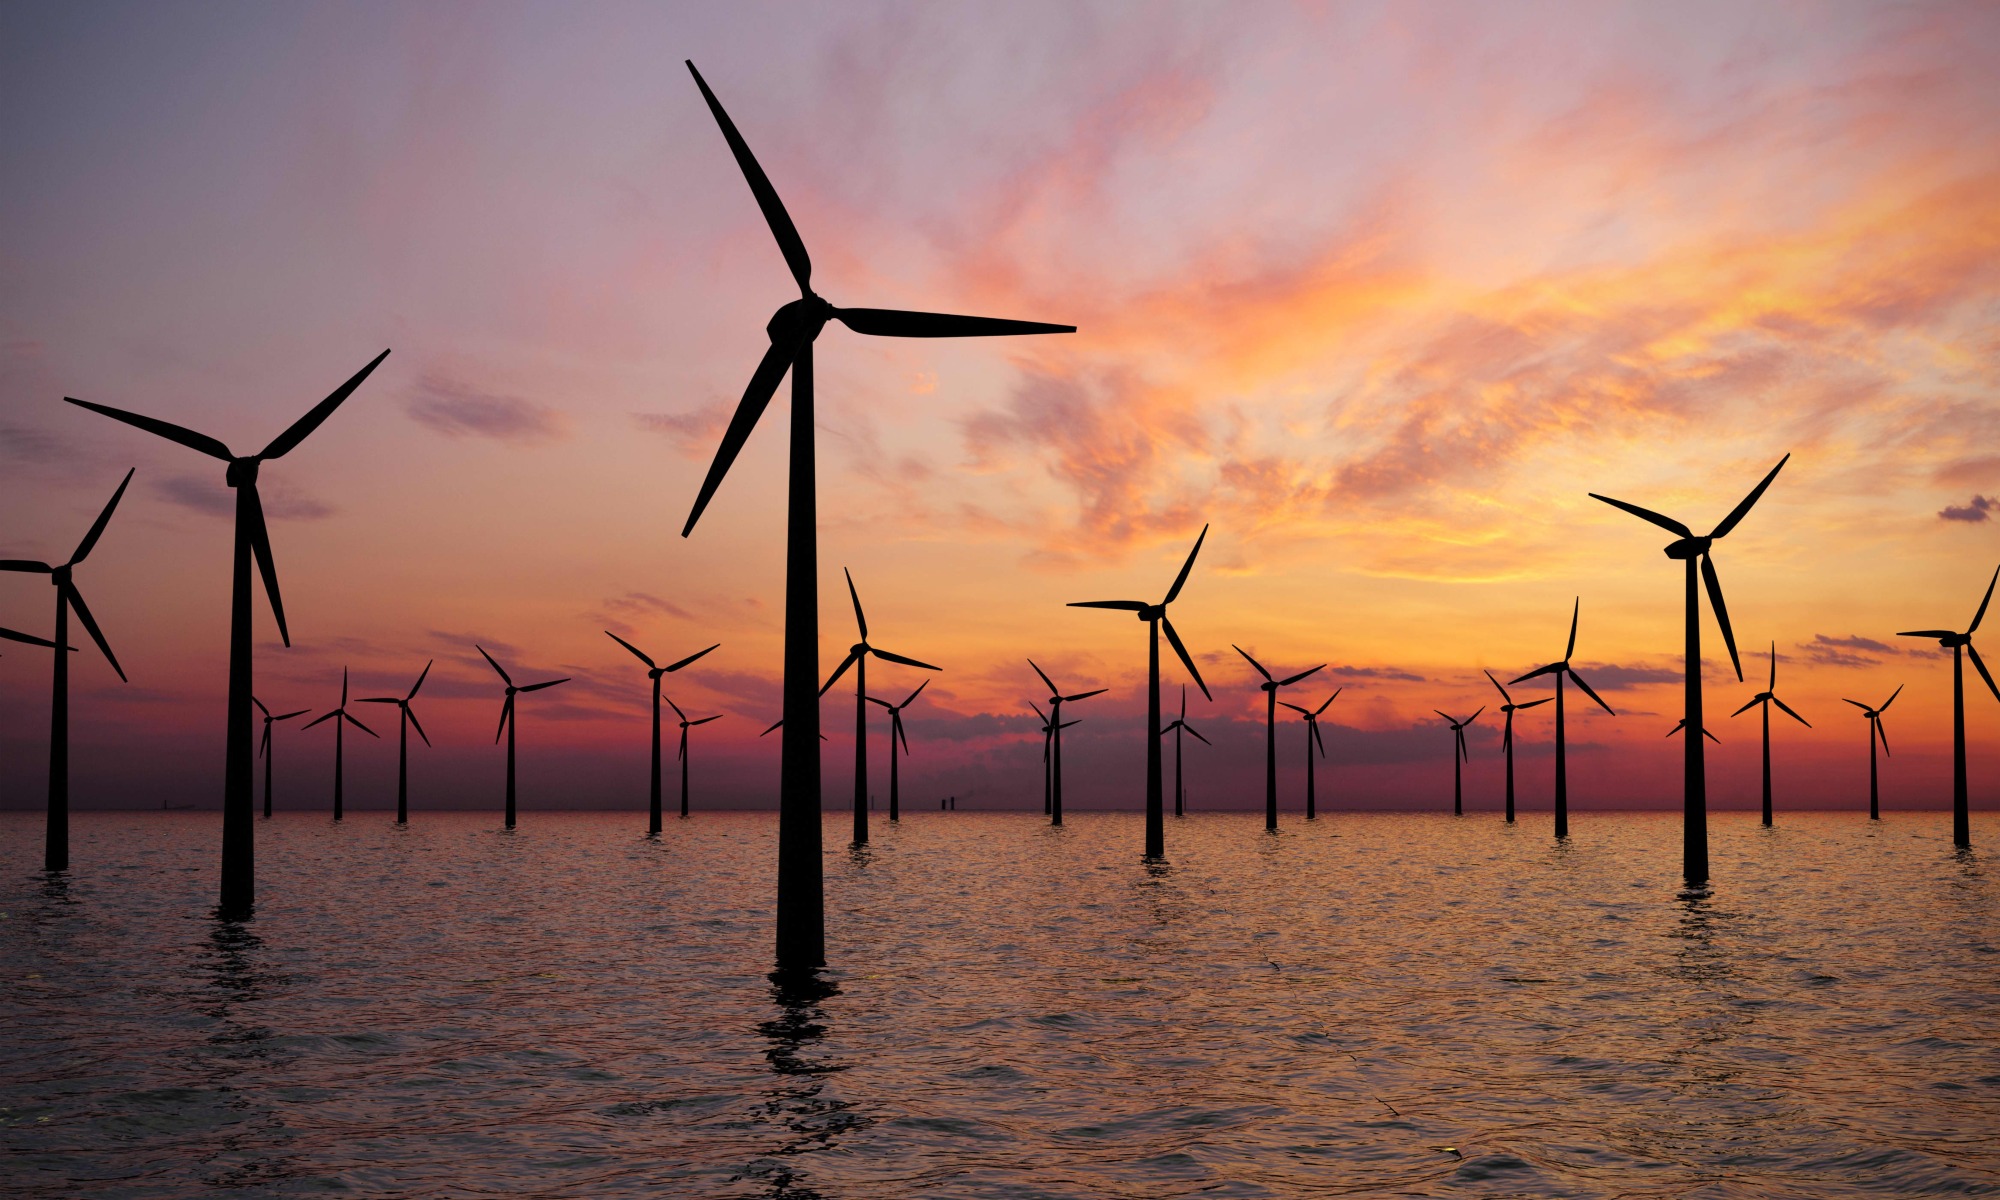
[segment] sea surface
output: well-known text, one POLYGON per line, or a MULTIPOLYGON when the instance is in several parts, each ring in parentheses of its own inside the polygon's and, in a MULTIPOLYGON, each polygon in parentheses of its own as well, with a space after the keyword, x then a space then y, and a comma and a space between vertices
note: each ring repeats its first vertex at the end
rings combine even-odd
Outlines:
POLYGON ((214 920, 217 813, 81 814, 68 878, 39 874, 39 817, 0 816, 0 1193, 11 1197, 354 1196, 471 1197, 1893 1197, 2000 1194, 2000 883, 1988 851, 1954 852, 1945 815, 1786 814, 1768 831, 1747 814, 1717 816, 1712 890, 1689 894, 1678 879, 1678 817, 1579 813, 1568 845, 1553 843, 1543 814, 1508 828, 1496 816, 1332 815, 1265 834, 1260 813, 1206 814, 1169 822, 1169 863, 1144 865, 1139 815, 1079 813, 1059 830, 1028 814, 917 813, 851 852, 843 815, 826 819, 830 966, 816 986, 776 987, 768 976, 775 831, 771 814, 698 814, 648 841, 640 814, 529 814, 511 835, 485 814, 422 814, 405 830, 380 813, 281 817, 260 826, 260 903, 253 921, 214 920))

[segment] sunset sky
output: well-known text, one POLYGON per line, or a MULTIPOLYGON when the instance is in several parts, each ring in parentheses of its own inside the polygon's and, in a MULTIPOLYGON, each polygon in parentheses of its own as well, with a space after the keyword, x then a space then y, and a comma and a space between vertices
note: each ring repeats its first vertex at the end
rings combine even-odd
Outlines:
MULTIPOLYGON (((357 696, 400 694, 436 658, 417 708, 437 748, 412 750, 414 807, 498 807, 500 690, 475 641, 525 676, 575 678, 520 702, 523 809, 644 804, 647 678, 605 629, 666 660, 722 643, 668 689, 690 715, 729 714, 695 731, 696 807, 774 803, 779 713, 785 389, 690 540, 678 533, 719 436, 794 285, 682 61, 698 63, 791 209, 828 300, 1075 323, 1070 336, 921 343, 827 331, 817 352, 823 669, 855 639, 840 568, 854 571, 877 645, 946 667, 907 716, 906 804, 1039 805, 1034 659, 1068 689, 1107 687, 1065 739, 1071 805, 1135 808, 1143 797, 1145 629, 1126 615, 1064 608, 1070 600, 1158 597, 1205 522, 1212 532, 1174 616, 1216 698, 1191 694, 1189 784, 1197 808, 1262 806, 1263 700, 1232 642, 1281 671, 1331 663, 1291 698, 1329 708, 1323 804, 1434 810, 1450 803, 1450 731, 1432 712, 1489 708, 1472 729, 1468 806, 1499 805, 1498 723, 1492 686, 1561 655, 1573 597, 1583 598, 1576 666, 1620 715, 1571 706, 1572 801, 1579 810, 1677 803, 1681 575, 1662 532, 1588 498, 1602 491, 1710 528, 1787 451, 1792 462, 1716 556, 1750 682, 1738 684, 1707 616, 1712 795, 1722 808, 1756 804, 1757 717, 1727 715, 1758 691, 1775 640, 1780 694, 1815 725, 1774 727, 1780 808, 1865 806, 1867 727, 1842 696, 1874 703, 1907 686, 1887 718, 1886 809, 1949 804, 1950 655, 1895 630, 1966 625, 2000 556, 2000 8, 1990 4, 663 5, 10 4, 0 22, 0 557, 65 558, 129 466, 135 483, 77 582, 132 679, 122 685, 78 630, 72 718, 80 806, 220 803, 231 499, 220 463, 60 402, 67 395, 157 415, 254 451, 386 346, 392 356, 318 434, 262 474, 294 646, 282 648, 260 594, 257 693, 272 706, 331 708, 346 664, 357 696)), ((47 733, 48 653, 0 645, 0 807, 40 806, 47 733)), ((279 735, 280 807, 327 804, 330 729, 279 735)), ((363 707, 384 742, 348 738, 349 805, 393 805, 393 707, 363 707)), ((1974 804, 2000 798, 2000 706, 1967 669, 1974 804)), ((823 708, 828 805, 850 798, 852 694, 843 681, 823 708)), ((48 635, 54 593, 40 577, 0 575, 0 626, 48 635)), ((1548 809, 1548 706, 1521 717, 1523 807, 1548 809)), ((1279 729, 1285 805, 1301 804, 1300 724, 1279 729)), ((879 665, 874 694, 900 701, 923 673, 879 665)), ((876 791, 887 800, 886 722, 877 722, 876 791)))

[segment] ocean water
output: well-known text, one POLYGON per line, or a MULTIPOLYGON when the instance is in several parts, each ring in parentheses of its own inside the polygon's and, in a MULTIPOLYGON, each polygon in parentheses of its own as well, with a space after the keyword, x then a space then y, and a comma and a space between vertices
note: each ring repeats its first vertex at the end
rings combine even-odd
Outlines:
POLYGON ((82 814, 70 878, 39 875, 39 817, 0 817, 0 1193, 17 1197, 307 1196, 534 1197, 1842 1197, 2000 1194, 2000 892, 1986 851, 1954 852, 1944 815, 1788 814, 1768 832, 1746 814, 1717 817, 1712 890, 1682 891, 1676 816, 1578 814, 1570 844, 1555 846, 1540 814, 1510 829, 1493 816, 1335 815, 1265 834, 1259 813, 1170 820, 1168 864, 1143 865, 1138 815, 1079 813, 1060 831, 1027 814, 916 813, 859 853, 844 847, 845 816, 827 816, 830 966, 816 986, 778 989, 767 976, 775 817, 702 813, 647 841, 641 814, 529 814, 511 835, 490 815, 423 814, 401 831, 383 814, 281 817, 260 827, 260 909, 243 924, 211 918, 219 819, 214 813, 82 814))

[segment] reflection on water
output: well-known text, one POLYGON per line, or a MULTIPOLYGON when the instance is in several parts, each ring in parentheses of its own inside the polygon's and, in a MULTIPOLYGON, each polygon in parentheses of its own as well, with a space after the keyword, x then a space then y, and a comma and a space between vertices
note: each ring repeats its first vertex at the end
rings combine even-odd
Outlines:
POLYGON ((1681 889, 1677 819, 1595 813, 1560 845, 1531 810, 1513 830, 1493 817, 1327 815, 1266 835, 1261 813, 1198 814, 1171 824, 1167 861, 1141 862, 1142 818, 1079 812, 1052 830, 1037 815, 913 814, 850 853, 840 813, 827 825, 830 971, 768 977, 772 818, 706 813, 644 840, 626 815, 537 815, 507 836, 490 815, 437 815, 399 831, 377 813, 332 823, 282 816, 260 828, 260 903, 255 922, 211 920, 213 818, 197 814, 80 815, 72 873, 41 875, 36 818, 0 816, 0 1153, 9 1196, 524 1195, 543 1197, 1164 1197, 1365 1194, 1537 1196, 1898 1196, 1976 1192, 2000 1182, 2000 1030, 1991 1018, 2000 983, 1999 898, 1980 857, 1951 851, 1947 816, 1792 816, 1776 831, 1733 813, 1714 822, 1714 887, 1681 889))

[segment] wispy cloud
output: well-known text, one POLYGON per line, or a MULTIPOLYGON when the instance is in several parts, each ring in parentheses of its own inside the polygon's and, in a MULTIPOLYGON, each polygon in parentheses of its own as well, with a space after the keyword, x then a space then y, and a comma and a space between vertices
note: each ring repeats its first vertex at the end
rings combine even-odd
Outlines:
POLYGON ((2000 502, 1980 494, 1975 494, 1967 504, 1958 506, 1946 506, 1937 514, 1942 520, 1973 523, 1987 521, 1991 512, 2000 502))
POLYGON ((667 437, 678 453, 690 459, 703 459, 712 455, 730 416, 731 406, 720 400, 698 409, 679 413, 633 413, 632 418, 640 429, 667 437))
POLYGON ((445 435, 482 437, 518 445, 531 445, 560 440, 566 433, 566 426, 558 410, 520 397, 486 392, 432 371, 421 377, 405 410, 414 420, 445 435))
MULTIPOLYGON (((178 475, 153 481, 153 490, 165 500, 193 511, 216 516, 233 516, 235 511, 235 493, 219 477, 178 475)), ((312 520, 329 517, 337 511, 334 507, 299 490, 293 485, 278 479, 261 479, 258 486, 259 497, 267 517, 274 519, 312 520)))

